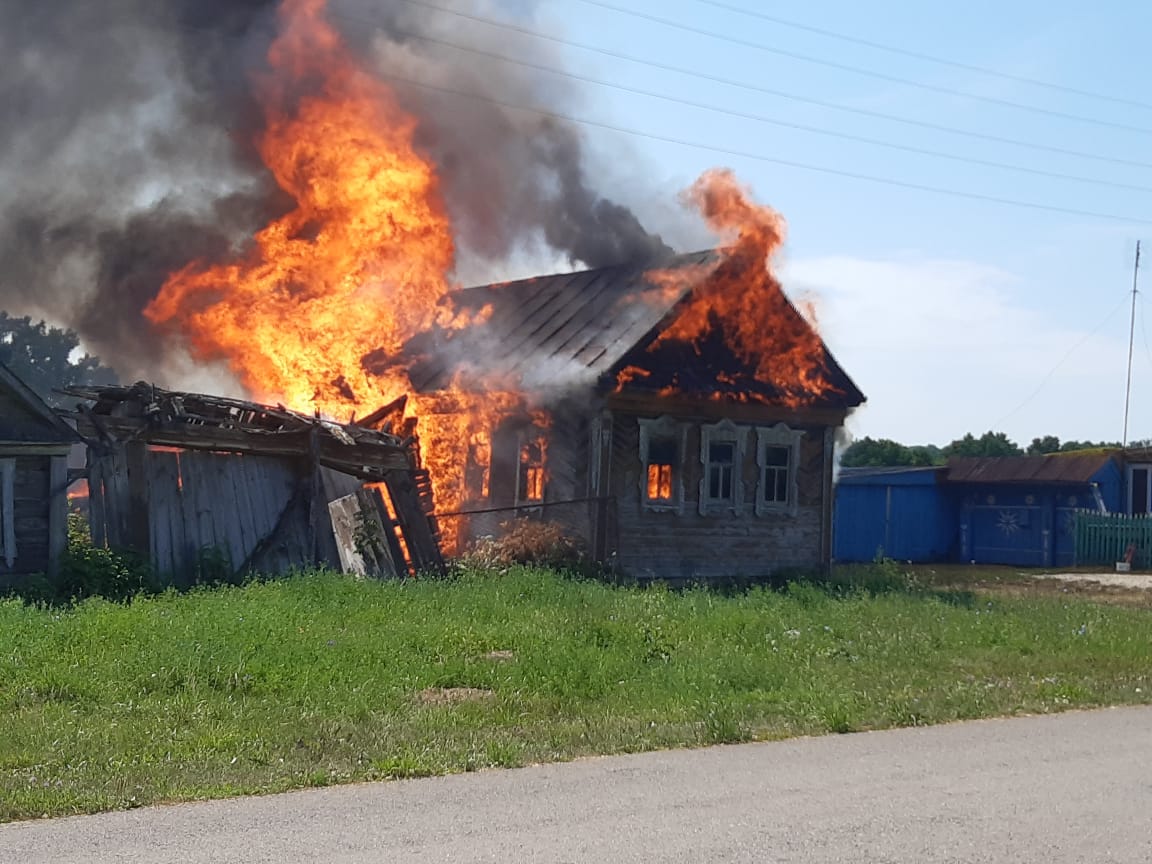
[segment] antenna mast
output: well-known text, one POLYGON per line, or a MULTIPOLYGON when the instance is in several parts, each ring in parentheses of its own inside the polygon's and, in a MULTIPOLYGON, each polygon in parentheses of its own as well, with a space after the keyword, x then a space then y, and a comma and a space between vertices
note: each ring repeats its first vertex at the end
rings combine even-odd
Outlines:
POLYGON ((1132 306, 1130 326, 1130 339, 1128 357, 1127 376, 1122 447, 1126 448, 1128 441, 1128 432, 1132 371, 1135 320, 1137 293, 1137 284, 1140 261, 1140 241, 1137 241, 1133 274, 1132 295, 1132 306))

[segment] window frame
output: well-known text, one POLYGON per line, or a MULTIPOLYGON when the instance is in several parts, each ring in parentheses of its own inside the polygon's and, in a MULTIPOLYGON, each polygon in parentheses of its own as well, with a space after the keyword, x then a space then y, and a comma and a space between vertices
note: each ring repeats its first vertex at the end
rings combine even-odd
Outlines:
POLYGON ((643 508, 650 511, 682 513, 684 501, 684 469, 687 446, 687 424, 678 421, 667 415, 656 418, 638 418, 639 428, 639 453, 641 466, 638 484, 640 501, 643 508), (676 457, 672 464, 672 497, 667 500, 650 498, 648 494, 648 475, 650 464, 650 445, 654 438, 671 439, 676 447, 676 457))
POLYGON ((700 514, 704 516, 727 512, 739 514, 744 510, 744 493, 743 470, 749 427, 739 426, 727 418, 713 424, 700 425, 700 459, 702 467, 698 505, 700 514), (711 447, 712 443, 732 443, 734 447, 734 458, 732 466, 731 494, 729 498, 711 498, 709 491, 712 470, 711 447))
POLYGON ((805 434, 803 430, 795 430, 781 422, 771 427, 756 427, 757 448, 756 453, 757 473, 755 511, 757 516, 785 513, 794 517, 798 511, 798 479, 801 442, 805 434), (766 469, 777 466, 767 466, 767 451, 770 447, 788 449, 789 459, 787 467, 787 498, 783 502, 767 499, 765 479, 766 469))
POLYGON ((547 493, 547 439, 543 432, 534 425, 521 430, 517 438, 515 469, 514 504, 516 508, 533 508, 541 506, 545 501, 547 493), (538 469, 541 473, 540 480, 540 498, 529 498, 520 496, 522 485, 527 483, 525 472, 526 465, 531 470, 533 464, 530 460, 526 461, 523 457, 525 449, 535 445, 539 447, 540 457, 538 469))

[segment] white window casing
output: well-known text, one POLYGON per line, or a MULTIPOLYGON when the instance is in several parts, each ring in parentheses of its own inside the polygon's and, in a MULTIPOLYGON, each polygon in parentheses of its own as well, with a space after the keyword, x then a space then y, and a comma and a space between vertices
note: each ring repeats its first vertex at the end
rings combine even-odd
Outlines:
POLYGON ((701 426, 700 458, 703 469, 699 495, 699 511, 702 516, 723 512, 742 513, 744 505, 744 487, 741 470, 743 465, 749 428, 741 427, 727 419, 714 424, 701 426))
POLYGON ((758 470, 756 502, 755 509, 757 517, 774 513, 786 513, 795 517, 798 510, 798 471, 801 441, 804 435, 803 430, 794 430, 781 422, 772 427, 756 427, 757 444, 756 459, 758 470))
POLYGON ((639 418, 639 443, 641 467, 639 482, 639 493, 642 506, 647 510, 681 513, 684 501, 683 468, 687 439, 687 426, 666 415, 655 419, 639 418), (651 494, 650 471, 658 469, 665 466, 670 472, 670 478, 653 478, 652 482, 657 484, 668 493, 657 497, 651 494), (652 460, 662 449, 664 458, 658 463, 652 460), (674 447, 674 453, 667 452, 669 447, 674 447))

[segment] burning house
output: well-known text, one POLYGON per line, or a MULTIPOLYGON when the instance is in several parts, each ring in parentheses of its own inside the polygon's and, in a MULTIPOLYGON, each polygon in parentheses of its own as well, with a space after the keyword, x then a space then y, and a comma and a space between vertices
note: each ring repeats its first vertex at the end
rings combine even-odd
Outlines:
POLYGON ((635 576, 675 580, 764 575, 783 567, 819 567, 830 561, 833 441, 848 412, 863 402, 862 395, 768 273, 754 243, 748 247, 679 256, 653 266, 625 265, 463 290, 451 302, 481 319, 473 328, 447 332, 412 373, 413 385, 449 415, 456 406, 453 387, 480 394, 494 381, 516 382, 523 407, 494 413, 487 425, 474 430, 464 470, 440 485, 455 484, 446 497, 464 506, 440 520, 460 542, 491 533, 512 515, 560 522, 598 557, 635 576), (748 306, 751 327, 732 326, 728 304, 748 306))

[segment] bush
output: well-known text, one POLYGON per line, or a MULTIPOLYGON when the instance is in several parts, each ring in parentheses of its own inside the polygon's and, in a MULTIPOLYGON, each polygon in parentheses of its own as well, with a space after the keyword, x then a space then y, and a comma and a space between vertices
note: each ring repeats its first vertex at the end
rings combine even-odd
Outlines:
POLYGON ((556 523, 521 519, 501 523, 502 536, 479 539, 460 562, 467 566, 486 567, 505 567, 516 564, 529 564, 564 570, 579 569, 588 562, 582 542, 567 533, 562 526, 556 523))
POLYGON ((69 603, 92 597, 102 597, 109 600, 123 602, 139 594, 152 592, 155 586, 149 564, 130 553, 111 550, 93 545, 86 519, 81 513, 69 513, 67 549, 61 563, 58 578, 53 580, 43 576, 29 580, 19 592, 26 602, 52 605, 69 603))

